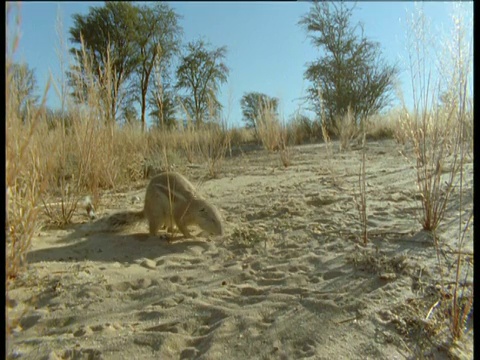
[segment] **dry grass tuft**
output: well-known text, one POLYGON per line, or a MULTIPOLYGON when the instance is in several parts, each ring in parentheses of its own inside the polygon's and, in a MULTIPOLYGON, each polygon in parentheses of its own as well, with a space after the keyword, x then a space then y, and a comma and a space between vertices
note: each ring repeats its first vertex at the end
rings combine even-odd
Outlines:
POLYGON ((321 125, 319 121, 311 121, 307 116, 297 114, 289 125, 288 130, 289 134, 289 138, 291 138, 293 144, 298 145, 313 142, 322 138, 322 132, 321 125))
POLYGON ((208 175, 212 178, 217 177, 223 163, 227 151, 230 147, 230 134, 226 127, 226 123, 218 122, 213 122, 206 124, 202 130, 197 133, 197 144, 199 152, 208 166, 208 175))
POLYGON ((256 119, 257 129, 257 135, 263 146, 268 151, 279 151, 281 161, 284 167, 287 167, 291 165, 291 152, 289 143, 291 138, 289 128, 285 123, 281 123, 272 103, 267 102, 262 104, 256 119))
POLYGON ((192 118, 182 103, 182 105, 187 121, 187 126, 181 128, 181 143, 188 161, 192 164, 195 160, 196 156, 200 155, 200 160, 207 163, 208 172, 208 176, 212 178, 217 177, 222 165, 227 152, 231 147, 231 133, 228 131, 226 121, 219 118, 213 104, 210 102, 209 110, 210 116, 210 120, 203 124, 193 124, 192 118))
POLYGON ((261 105, 261 109, 257 115, 257 135, 265 149, 269 151, 274 151, 282 149, 282 141, 284 141, 284 135, 282 138, 282 126, 275 111, 273 104, 267 102, 261 105))
POLYGON ((359 133, 356 122, 350 107, 349 107, 346 114, 337 120, 338 127, 338 131, 336 135, 338 136, 340 143, 340 150, 346 150, 350 149, 351 142, 359 133))
POLYGON ((285 124, 281 125, 280 138, 280 158, 282 163, 285 168, 289 167, 292 163, 292 153, 289 144, 289 134, 287 126, 285 124))
POLYGON ((448 315, 450 322, 449 330, 454 342, 465 334, 465 324, 473 304, 473 296, 466 294, 460 285, 462 274, 468 276, 469 268, 465 269, 465 263, 462 257, 464 243, 471 217, 465 222, 465 214, 473 213, 473 209, 465 209, 463 197, 465 162, 471 147, 472 139, 469 124, 473 124, 473 107, 470 101, 469 84, 472 72, 472 42, 467 37, 468 24, 460 13, 453 14, 453 34, 444 44, 447 50, 439 59, 436 73, 427 65, 431 48, 436 42, 429 40, 427 20, 421 10, 412 17, 408 37, 409 61, 414 99, 413 111, 408 111, 404 104, 401 128, 405 130, 405 137, 413 147, 413 156, 416 163, 417 183, 421 199, 422 212, 419 220, 424 230, 432 231, 434 236, 438 262, 441 263, 440 248, 436 234, 444 217, 453 194, 458 190, 459 201, 458 238, 456 269, 453 296, 446 296, 450 293, 444 283, 442 273, 443 300, 451 305, 451 310, 448 315), (438 77, 433 76, 438 73, 438 77))
POLYGON ((391 139, 395 139, 395 132, 397 127, 399 123, 398 119, 395 115, 395 110, 394 110, 382 115, 376 115, 369 118, 365 123, 366 127, 366 140, 376 140, 391 139))

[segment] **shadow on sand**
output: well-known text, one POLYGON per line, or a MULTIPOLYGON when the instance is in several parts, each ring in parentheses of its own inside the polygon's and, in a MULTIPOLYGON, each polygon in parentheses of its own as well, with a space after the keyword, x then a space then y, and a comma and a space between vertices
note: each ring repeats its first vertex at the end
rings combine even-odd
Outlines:
POLYGON ((205 250, 211 249, 213 244, 202 238, 194 239, 185 239, 183 235, 176 235, 170 241, 166 240, 165 233, 160 233, 156 236, 150 236, 147 232, 126 234, 116 232, 95 230, 99 222, 93 223, 72 226, 68 231, 74 230, 66 235, 61 237, 56 241, 57 245, 47 248, 30 251, 27 256, 27 260, 30 264, 44 261, 75 262, 88 260, 102 262, 123 262, 132 263, 139 259, 146 258, 158 258, 169 254, 182 253, 195 246, 201 247, 205 250))

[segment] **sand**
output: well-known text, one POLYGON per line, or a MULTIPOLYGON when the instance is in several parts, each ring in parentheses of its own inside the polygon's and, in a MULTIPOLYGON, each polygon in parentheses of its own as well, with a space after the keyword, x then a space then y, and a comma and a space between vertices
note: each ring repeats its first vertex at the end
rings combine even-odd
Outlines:
MULTIPOLYGON (((98 220, 89 221, 84 213, 76 214, 73 225, 60 229, 45 229, 36 234, 28 258, 28 271, 17 280, 9 294, 7 309, 10 318, 20 318, 8 341, 8 357, 12 359, 375 359, 455 358, 473 359, 473 330, 471 317, 467 324, 469 331, 459 343, 451 347, 445 313, 449 303, 440 296, 442 278, 445 287, 451 290, 457 256, 459 219, 459 191, 453 193, 443 224, 437 232, 441 251, 438 255, 430 235, 422 231, 418 219, 420 213, 414 164, 399 152, 404 148, 390 140, 368 142, 366 176, 367 182, 368 244, 364 247, 359 237, 361 228, 355 200, 361 155, 360 150, 338 151, 338 143, 333 143, 333 157, 329 159, 324 143, 291 148, 292 165, 284 169, 279 154, 271 154, 259 149, 225 160, 219 178, 200 182, 206 166, 177 168, 195 184, 200 184, 199 192, 218 208, 225 220, 226 236, 219 238, 183 239, 180 233, 170 244, 160 236, 150 238, 146 222, 115 232, 105 228, 105 219, 116 211, 142 209, 142 201, 132 204, 132 196, 143 198, 147 180, 135 185, 135 189, 124 193, 105 193, 97 210, 98 220)), ((464 219, 473 207, 473 159, 467 158, 463 204, 464 219)), ((472 262, 465 282, 472 284, 473 248, 473 225, 466 233, 463 259, 472 262)))

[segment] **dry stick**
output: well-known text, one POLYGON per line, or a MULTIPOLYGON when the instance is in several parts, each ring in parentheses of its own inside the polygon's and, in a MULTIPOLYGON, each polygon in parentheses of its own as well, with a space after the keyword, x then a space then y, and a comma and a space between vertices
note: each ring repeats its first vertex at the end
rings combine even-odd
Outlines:
POLYGON ((355 321, 360 319, 365 316, 362 315, 358 315, 356 316, 339 321, 335 321, 335 323, 339 325, 340 324, 347 323, 345 322, 355 321))
MULTIPOLYGON (((463 323, 466 315, 465 312, 471 306, 466 306, 463 314, 459 314, 458 303, 458 290, 460 278, 460 273, 462 258, 460 253, 462 249, 466 233, 470 220, 473 216, 473 210, 463 230, 462 229, 463 207, 463 171, 464 173, 463 165, 464 158, 463 131, 463 120, 460 115, 459 121, 461 121, 459 138, 460 146, 460 206, 459 210, 460 214, 459 219, 459 229, 460 241, 458 247, 458 252, 457 261, 455 282, 453 302, 453 329, 455 337, 460 337, 461 323, 463 323)), ((464 287, 462 293, 462 298, 464 294, 464 287)))
MULTIPOLYGON (((322 109, 321 120, 321 130, 323 139, 325 143, 326 150, 328 162, 328 169, 333 180, 334 186, 338 186, 334 172, 332 164, 333 152, 331 148, 331 140, 328 134, 328 131, 326 123, 326 117, 324 112, 322 109)), ((318 94, 320 101, 322 100, 321 91, 319 87, 318 92, 318 94)))
POLYGON ((365 127, 363 124, 362 145, 362 158, 360 166, 359 176, 358 178, 359 190, 358 199, 356 193, 354 199, 359 215, 362 227, 362 233, 361 237, 365 246, 366 246, 368 241, 367 228, 367 221, 366 198, 366 145, 365 147, 366 139, 366 134, 365 127))
POLYGON ((428 319, 433 311, 435 307, 436 308, 439 305, 440 301, 441 300, 439 300, 435 302, 430 308, 425 318, 425 320, 429 320, 428 319))
POLYGON ((360 212, 361 217, 363 230, 362 233, 364 245, 367 245, 367 221, 366 198, 366 143, 366 133, 365 124, 363 124, 362 152, 361 176, 359 179, 361 188, 360 187, 361 197, 361 214, 360 212))

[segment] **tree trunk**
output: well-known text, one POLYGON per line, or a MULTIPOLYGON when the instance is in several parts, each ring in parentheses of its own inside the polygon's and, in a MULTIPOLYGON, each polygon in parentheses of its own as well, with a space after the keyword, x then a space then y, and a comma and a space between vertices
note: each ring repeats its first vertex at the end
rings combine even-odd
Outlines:
POLYGON ((146 90, 145 92, 142 88, 141 110, 141 126, 142 132, 145 132, 146 124, 145 114, 146 110, 146 90))

